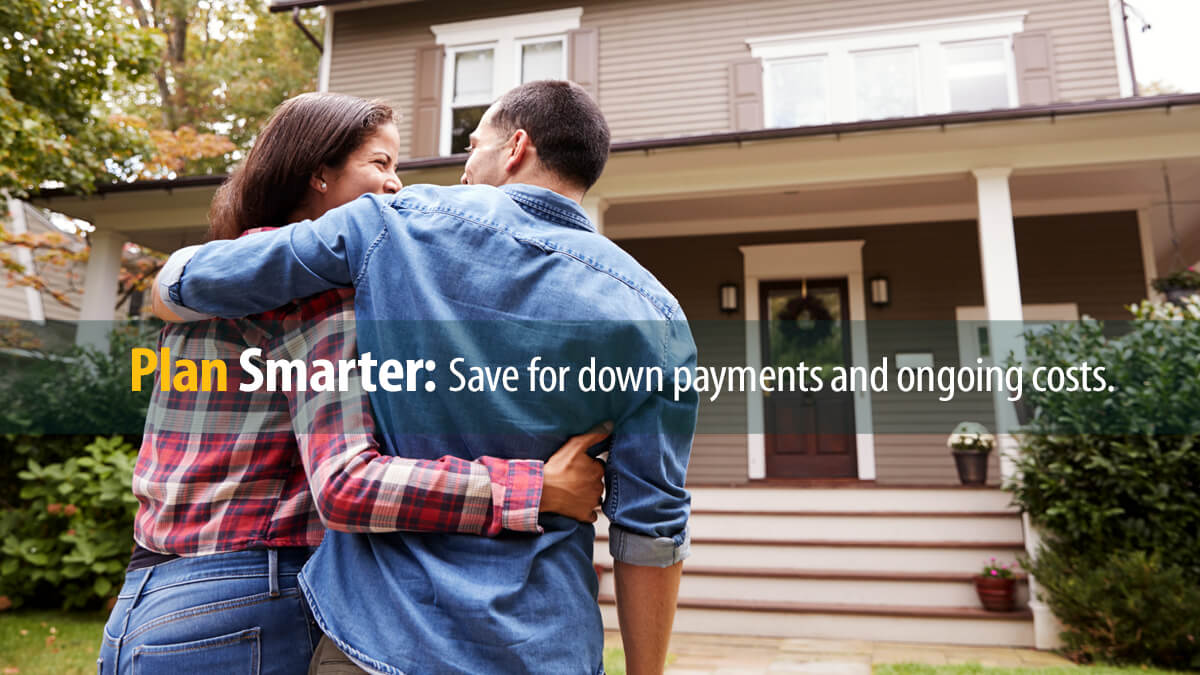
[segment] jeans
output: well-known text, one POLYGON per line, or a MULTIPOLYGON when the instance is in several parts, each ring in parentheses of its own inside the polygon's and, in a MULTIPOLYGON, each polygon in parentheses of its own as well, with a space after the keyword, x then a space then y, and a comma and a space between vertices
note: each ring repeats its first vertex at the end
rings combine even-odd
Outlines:
POLYGON ((297 573, 309 555, 306 548, 233 552, 178 559, 127 573, 123 588, 105 626, 98 662, 98 675, 133 674, 140 675, 235 674, 304 674, 321 635, 297 587, 297 573))

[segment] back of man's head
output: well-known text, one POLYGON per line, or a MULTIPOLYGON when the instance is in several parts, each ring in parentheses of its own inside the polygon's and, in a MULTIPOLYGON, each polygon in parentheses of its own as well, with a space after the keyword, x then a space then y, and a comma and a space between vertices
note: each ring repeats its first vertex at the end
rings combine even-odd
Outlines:
POLYGON ((598 105, 584 89, 576 84, 561 80, 540 80, 521 85, 504 94, 494 105, 493 124, 507 136, 522 128, 528 135, 544 168, 586 191, 598 180, 607 162, 610 144, 609 127, 598 105))

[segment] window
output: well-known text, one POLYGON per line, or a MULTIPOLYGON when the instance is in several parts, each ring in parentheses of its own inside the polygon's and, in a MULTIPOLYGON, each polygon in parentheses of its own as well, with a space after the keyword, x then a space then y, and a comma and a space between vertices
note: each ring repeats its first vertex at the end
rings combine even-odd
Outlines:
POLYGON ((1025 11, 981 16, 747 40, 753 54, 764 62, 764 105, 767 127, 783 127, 1010 107, 1016 104, 1016 81, 1012 53, 1012 35, 1023 30, 1025 11))
POLYGON ((768 118, 767 126, 785 127, 823 124, 829 121, 829 103, 826 60, 823 56, 795 59, 784 59, 767 64, 763 71, 769 85, 763 89, 766 96, 764 104, 768 118))
POLYGON ((439 148, 442 155, 466 151, 469 136, 490 104, 500 95, 519 84, 540 79, 563 79, 566 75, 566 32, 579 27, 581 7, 432 26, 437 42, 446 48, 442 119, 439 148))

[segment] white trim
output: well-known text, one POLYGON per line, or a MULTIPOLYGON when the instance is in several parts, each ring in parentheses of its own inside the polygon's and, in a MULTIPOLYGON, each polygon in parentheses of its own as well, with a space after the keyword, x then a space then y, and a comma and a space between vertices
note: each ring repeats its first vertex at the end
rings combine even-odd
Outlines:
MULTIPOLYGON (((864 240, 781 244, 738 247, 744 257, 744 276, 747 366, 757 370, 763 366, 760 331, 759 284, 763 281, 804 278, 843 277, 847 279, 850 310, 851 342, 851 365, 868 367, 868 350, 865 319, 865 285, 863 276, 862 255, 864 240)), ((859 392, 854 395, 858 475, 861 480, 874 480, 876 473, 871 400, 869 392, 859 392)), ((765 433, 750 433, 747 440, 749 478, 765 479, 765 433)), ((754 391, 747 394, 747 418, 751 426, 765 418, 762 391, 754 391)))
POLYGON ((434 34, 437 44, 451 46, 473 43, 485 43, 507 38, 512 40, 560 33, 579 28, 582 12, 582 6, 563 9, 510 15, 485 19, 433 25, 429 28, 434 34))
POLYGON ((1113 38, 1114 52, 1118 77, 1119 93, 1121 97, 1133 97, 1133 82, 1129 67, 1125 37, 1124 16, 1122 5, 1122 0, 1109 0, 1110 24, 1113 38))
POLYGON ((745 40, 753 56, 762 59, 764 65, 763 82, 765 116, 770 126, 771 98, 769 73, 774 64, 804 58, 825 57, 829 119, 835 123, 864 119, 856 110, 854 87, 854 55, 861 52, 911 49, 915 63, 916 115, 949 112, 949 83, 944 52, 946 44, 981 41, 997 41, 1001 43, 1006 75, 1008 106, 1014 105, 1017 100, 1015 64, 1011 47, 1013 35, 1022 31, 1028 11, 1023 10, 938 20, 891 24, 847 30, 813 32, 745 40))
POLYGON ((929 36, 942 41, 955 41, 977 39, 1021 32, 1028 10, 1013 11, 926 21, 905 22, 844 30, 819 31, 750 39, 745 40, 756 58, 775 58, 802 53, 818 53, 828 51, 830 45, 845 46, 849 51, 919 43, 929 36), (798 44, 802 45, 800 53, 793 53, 798 44))
MULTIPOLYGON (((9 198, 7 206, 10 214, 13 231, 15 235, 25 234, 29 231, 26 219, 25 202, 15 198, 9 198)), ((38 290, 32 287, 24 286, 24 291, 31 321, 41 324, 45 323, 45 317, 43 299, 38 290)), ((34 263, 32 252, 28 247, 18 246, 15 251, 18 263, 30 274, 35 274, 37 270, 34 263)))
MULTIPOLYGON (((742 217, 705 219, 673 222, 653 221, 638 223, 608 223, 606 234, 615 240, 757 232, 787 231, 894 225, 951 221, 972 221, 978 216, 978 205, 974 201, 922 206, 815 212, 748 218, 742 217)), ((1063 215, 1136 210, 1143 207, 1151 197, 1144 195, 1112 195, 1101 197, 1018 201, 1013 204, 1014 216, 1063 215)), ((753 191, 731 197, 753 197, 753 191)))
MULTIPOLYGON (((977 359, 982 359, 985 365, 992 365, 992 358, 982 356, 978 332, 979 327, 987 328, 987 308, 983 306, 956 306, 955 310, 959 363, 964 366, 974 366, 977 359)), ((1047 303, 1022 305, 1025 328, 1029 328, 1029 323, 1060 321, 1077 321, 1080 316, 1077 303, 1047 303)))
POLYGON ((484 19, 434 25, 429 28, 434 33, 436 43, 445 47, 438 148, 441 156, 451 155, 451 139, 455 62, 456 55, 461 52, 485 49, 493 49, 493 68, 492 89, 487 99, 460 105, 488 105, 501 94, 518 85, 521 80, 521 45, 531 42, 562 40, 563 74, 566 74, 567 31, 579 28, 582 14, 582 6, 564 9, 511 15, 484 19))
POLYGON ((1144 207, 1137 210, 1139 238, 1146 286, 1146 298, 1156 298, 1158 294, 1151 282, 1158 277, 1157 266, 1157 254, 1154 242, 1153 229, 1153 220, 1149 207, 1144 207))
POLYGON ((319 63, 317 92, 328 92, 333 48, 333 26, 336 10, 332 7, 327 7, 324 29, 322 52, 319 63))

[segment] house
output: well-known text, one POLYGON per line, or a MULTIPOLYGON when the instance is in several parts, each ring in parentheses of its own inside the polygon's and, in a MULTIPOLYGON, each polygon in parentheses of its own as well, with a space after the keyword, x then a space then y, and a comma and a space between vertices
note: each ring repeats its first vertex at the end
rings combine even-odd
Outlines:
MULTIPOLYGON (((521 80, 568 76, 592 92, 608 117, 614 135, 613 158, 584 204, 601 230, 645 264, 675 293, 695 327, 702 364, 766 365, 788 360, 791 338, 764 327, 764 317, 829 315, 843 321, 833 334, 806 336, 830 364, 970 365, 1015 346, 1013 322, 1129 316, 1123 306, 1148 296, 1152 279, 1200 256, 1200 94, 1134 98, 1119 4, 1108 0, 973 1, 691 0, 530 0, 469 3, 390 0, 274 0, 277 11, 324 6, 327 14, 319 81, 324 90, 388 99, 400 110, 404 182, 455 183, 461 173, 463 140, 491 100, 521 80)), ((1037 534, 994 485, 1013 469, 993 456, 991 488, 959 488, 943 439, 956 421, 975 418, 990 426, 1013 415, 1001 396, 965 395, 942 407, 887 393, 766 395, 761 391, 725 395, 703 406, 688 478, 694 490, 694 556, 686 566, 676 627, 684 631, 1051 647, 1057 635, 1050 610, 1024 590, 1021 610, 999 615, 979 610, 969 580, 983 559, 1036 550, 1037 534)), ((112 186, 90 200, 50 194, 41 203, 95 223, 100 243, 89 266, 103 276, 126 238, 166 251, 199 240, 217 177, 112 186)), ((85 303, 85 319, 110 315, 111 303, 85 303)), ((608 620, 616 621, 606 577, 601 598, 608 620)), ((114 292, 105 286, 93 294, 107 302, 114 292)))

